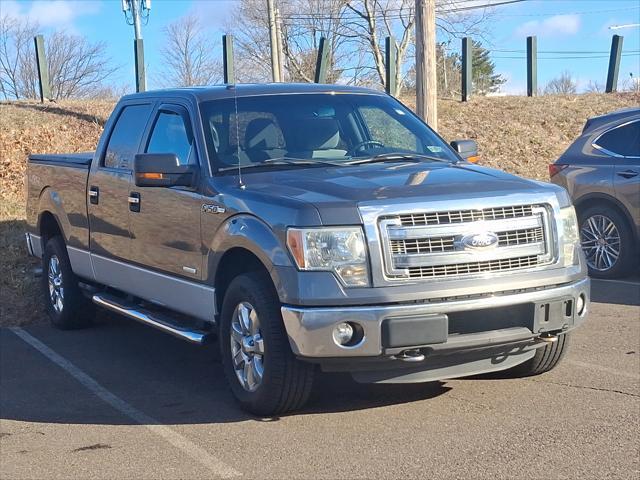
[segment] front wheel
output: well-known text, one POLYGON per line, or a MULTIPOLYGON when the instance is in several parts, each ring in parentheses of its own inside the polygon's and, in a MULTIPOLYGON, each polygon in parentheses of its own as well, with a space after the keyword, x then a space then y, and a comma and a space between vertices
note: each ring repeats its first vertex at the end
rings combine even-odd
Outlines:
POLYGON ((556 341, 539 348, 535 351, 535 355, 530 359, 523 363, 507 371, 509 376, 516 377, 522 377, 538 375, 550 371, 558 365, 565 355, 568 350, 569 342, 569 334, 563 334, 558 336, 556 341))
POLYGON ((310 396, 314 372, 313 365, 297 360, 291 351, 280 311, 280 302, 268 275, 258 272, 254 272, 237 276, 229 286, 224 297, 222 309, 219 340, 224 371, 233 393, 243 408, 251 413, 262 416, 272 416, 301 408, 310 396))

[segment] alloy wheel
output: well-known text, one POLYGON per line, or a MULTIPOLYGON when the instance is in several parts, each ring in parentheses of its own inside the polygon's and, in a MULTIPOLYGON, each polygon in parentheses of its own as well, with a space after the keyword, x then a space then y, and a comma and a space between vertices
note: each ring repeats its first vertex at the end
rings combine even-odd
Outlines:
POLYGON ((264 342, 261 334, 259 317, 254 307, 248 302, 242 302, 235 308, 231 323, 230 338, 233 367, 239 382, 246 391, 253 392, 257 390, 262 382, 264 374, 264 342))
POLYGON ((60 262, 56 255, 52 255, 49 260, 48 271, 48 285, 51 304, 56 313, 61 313, 64 306, 64 289, 62 272, 60 262))
POLYGON ((585 220, 580 230, 581 244, 585 254, 589 267, 595 270, 603 272, 612 268, 616 263, 620 255, 621 240, 619 231, 614 222, 609 218, 603 215, 593 215, 585 220))

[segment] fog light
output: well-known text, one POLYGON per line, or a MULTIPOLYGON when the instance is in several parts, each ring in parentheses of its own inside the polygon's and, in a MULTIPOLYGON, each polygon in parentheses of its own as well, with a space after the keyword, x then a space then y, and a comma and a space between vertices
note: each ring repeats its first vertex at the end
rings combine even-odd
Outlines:
POLYGON ((354 329, 351 324, 344 322, 335 326, 333 330, 333 338, 335 342, 339 345, 346 345, 352 340, 354 333, 354 329))
POLYGON ((576 302, 576 311, 579 316, 581 316, 585 313, 585 309, 586 303, 584 294, 580 294, 576 302))

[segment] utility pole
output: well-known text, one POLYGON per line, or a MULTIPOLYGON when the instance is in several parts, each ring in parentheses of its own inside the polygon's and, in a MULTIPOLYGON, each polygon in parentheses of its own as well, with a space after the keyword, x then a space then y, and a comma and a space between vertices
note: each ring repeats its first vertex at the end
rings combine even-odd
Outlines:
POLYGON ((278 43, 277 39, 275 15, 274 0, 267 0, 268 16, 270 40, 271 61, 273 82, 279 82, 281 81, 280 77, 278 51, 278 43))
POLYGON ((435 0, 415 0, 416 16, 416 112, 433 130, 437 130, 437 106, 436 47, 435 43, 436 37, 435 13, 436 7, 435 0))
POLYGON ((275 8, 276 24, 277 51, 278 57, 278 70, 280 81, 285 81, 284 74, 284 60, 283 47, 282 24, 282 18, 279 9, 275 8))
POLYGON ((146 79, 144 59, 144 50, 141 26, 141 19, 147 21, 151 7, 151 0, 121 0, 122 9, 125 15, 126 20, 129 25, 133 25, 134 29, 134 53, 136 76, 136 91, 141 92, 146 90, 146 79))

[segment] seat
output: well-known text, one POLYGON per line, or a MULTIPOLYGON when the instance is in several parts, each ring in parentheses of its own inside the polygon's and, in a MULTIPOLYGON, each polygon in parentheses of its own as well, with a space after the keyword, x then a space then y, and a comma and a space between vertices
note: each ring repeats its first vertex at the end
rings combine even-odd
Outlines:
POLYGON ((319 118, 315 117, 298 120, 295 125, 296 132, 295 137, 296 148, 305 158, 332 158, 346 156, 347 150, 337 148, 340 144, 340 134, 338 122, 333 118, 319 118))
POLYGON ((285 150, 280 147, 281 132, 277 125, 270 118, 258 118, 250 121, 245 130, 245 146, 244 151, 252 163, 261 162, 267 159, 281 157, 285 155, 285 150))

